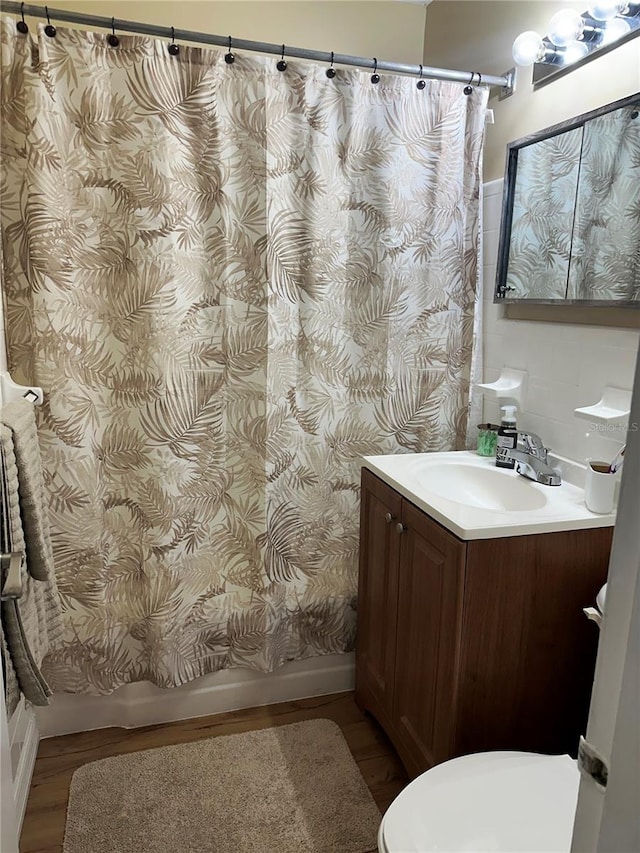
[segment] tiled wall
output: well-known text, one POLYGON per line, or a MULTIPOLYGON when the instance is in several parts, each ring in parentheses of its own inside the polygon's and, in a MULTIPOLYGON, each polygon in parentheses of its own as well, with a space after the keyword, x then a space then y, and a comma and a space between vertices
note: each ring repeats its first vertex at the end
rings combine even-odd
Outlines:
MULTIPOLYGON (((634 330, 583 325, 506 319, 504 306, 493 304, 503 181, 497 180, 484 184, 484 302, 483 330, 485 383, 496 380, 502 366, 528 370, 528 389, 524 407, 517 417, 519 428, 533 430, 557 454, 582 462, 588 457, 610 459, 624 440, 624 431, 591 431, 589 422, 574 417, 574 408, 596 403, 601 397, 605 384, 627 389, 632 388, 640 332, 634 330)), ((499 423, 499 404, 485 397, 484 419, 499 423)))

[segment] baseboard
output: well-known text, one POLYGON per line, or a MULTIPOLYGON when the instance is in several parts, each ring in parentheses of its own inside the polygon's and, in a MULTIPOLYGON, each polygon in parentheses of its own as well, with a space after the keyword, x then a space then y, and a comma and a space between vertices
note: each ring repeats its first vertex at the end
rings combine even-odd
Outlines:
POLYGON ((109 727, 130 728, 168 722, 350 690, 354 687, 355 655, 350 653, 321 656, 289 663, 272 673, 262 673, 240 668, 225 670, 205 676, 181 687, 165 690, 146 683, 127 685, 108 695, 100 696, 72 694, 55 694, 49 707, 36 709, 41 738, 109 727))
POLYGON ((32 780, 33 772, 37 754, 40 736, 37 718, 32 705, 23 706, 21 713, 26 719, 26 724, 23 731, 23 738, 14 778, 14 797, 18 835, 21 830, 32 780))

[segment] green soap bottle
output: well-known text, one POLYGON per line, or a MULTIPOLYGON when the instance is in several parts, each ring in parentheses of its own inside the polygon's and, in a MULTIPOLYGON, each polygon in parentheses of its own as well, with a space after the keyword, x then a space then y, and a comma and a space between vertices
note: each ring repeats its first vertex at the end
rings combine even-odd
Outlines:
POLYGON ((517 431, 515 414, 517 406, 509 405, 501 407, 504 413, 498 432, 496 454, 496 467, 511 469, 515 468, 515 460, 506 457, 507 451, 516 448, 517 442, 517 431))

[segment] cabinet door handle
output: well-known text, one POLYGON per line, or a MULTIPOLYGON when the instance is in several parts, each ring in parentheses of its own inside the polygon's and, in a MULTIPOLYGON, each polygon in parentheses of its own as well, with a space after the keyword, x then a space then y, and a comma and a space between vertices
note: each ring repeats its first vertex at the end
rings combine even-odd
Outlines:
POLYGON ((396 517, 389 512, 385 515, 385 520, 387 524, 390 524, 395 518, 396 517))
POLYGON ((396 526, 397 533, 400 534, 404 533, 407 529, 407 527, 403 524, 399 522, 396 526))

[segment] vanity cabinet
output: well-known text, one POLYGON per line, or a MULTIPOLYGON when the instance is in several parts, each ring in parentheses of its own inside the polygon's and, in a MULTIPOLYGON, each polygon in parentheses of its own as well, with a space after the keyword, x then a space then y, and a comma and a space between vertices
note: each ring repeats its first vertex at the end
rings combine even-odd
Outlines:
POLYGON ((412 777, 451 757, 486 750, 516 750, 576 754, 579 735, 585 731, 599 631, 583 614, 606 579, 613 528, 605 528, 467 541, 458 538, 367 469, 362 470, 361 535, 356 656, 356 702, 376 717, 392 741, 412 777))

